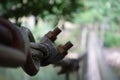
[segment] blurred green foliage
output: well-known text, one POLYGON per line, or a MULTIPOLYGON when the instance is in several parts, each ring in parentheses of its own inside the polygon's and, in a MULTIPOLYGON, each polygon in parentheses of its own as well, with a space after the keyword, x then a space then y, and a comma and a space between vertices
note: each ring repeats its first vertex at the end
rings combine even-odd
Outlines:
POLYGON ((120 46, 120 33, 116 33, 106 32, 105 34, 105 38, 104 45, 107 47, 116 47, 120 46))
POLYGON ((1 0, 0 3, 1 1, 0 6, 0 15, 6 18, 10 18, 12 17, 18 19, 18 18, 23 16, 34 15, 36 17, 41 16, 43 19, 46 15, 47 16, 51 14, 55 15, 60 18, 62 15, 65 18, 71 18, 68 16, 72 16, 70 15, 75 12, 79 12, 79 10, 82 10, 84 6, 82 2, 82 0, 11 0, 13 1, 9 0, 1 0))
POLYGON ((81 13, 74 14, 73 16, 75 17, 73 21, 82 22, 82 23, 85 22, 83 23, 87 22, 85 23, 90 22, 97 22, 95 21, 100 22, 105 19, 104 18, 104 17, 108 17, 110 22, 115 22, 117 25, 120 21, 119 17, 120 11, 120 4, 119 6, 120 1, 118 0, 113 1, 115 0, 85 0, 84 3, 84 8, 85 6, 84 11, 81 11, 81 13))
POLYGON ((7 68, 0 68, 0 80, 65 80, 65 75, 57 75, 57 70, 58 72, 59 68, 55 68, 51 65, 45 67, 41 67, 39 73, 37 75, 33 76, 32 77, 28 75, 20 68, 13 69, 9 68, 5 69, 7 68))
POLYGON ((84 11, 81 11, 81 13, 77 13, 73 14, 74 19, 72 21, 79 24, 87 24, 89 23, 94 24, 96 23, 102 25, 100 24, 106 23, 109 27, 109 30, 111 31, 106 32, 105 35, 105 43, 104 41, 105 46, 109 47, 120 46, 120 35, 116 32, 120 31, 120 4, 119 6, 120 0, 84 0, 84 7, 85 7, 84 11), (105 21, 107 17, 107 21, 105 22, 105 21))

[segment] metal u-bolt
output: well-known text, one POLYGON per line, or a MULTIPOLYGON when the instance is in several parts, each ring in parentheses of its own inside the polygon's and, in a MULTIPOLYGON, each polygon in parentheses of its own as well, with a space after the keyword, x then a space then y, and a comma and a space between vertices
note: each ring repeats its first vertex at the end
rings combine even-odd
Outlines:
POLYGON ((68 50, 74 45, 69 41, 70 42, 68 42, 64 45, 60 45, 57 47, 60 53, 60 54, 65 55, 66 55, 68 50))
POLYGON ((54 29, 54 30, 47 33, 46 35, 53 43, 57 38, 57 36, 61 31, 58 27, 54 29))
POLYGON ((56 36, 61 32, 61 31, 58 27, 53 30, 53 35, 56 36))
POLYGON ((70 49, 73 45, 70 41, 68 42, 63 46, 66 51, 70 49))

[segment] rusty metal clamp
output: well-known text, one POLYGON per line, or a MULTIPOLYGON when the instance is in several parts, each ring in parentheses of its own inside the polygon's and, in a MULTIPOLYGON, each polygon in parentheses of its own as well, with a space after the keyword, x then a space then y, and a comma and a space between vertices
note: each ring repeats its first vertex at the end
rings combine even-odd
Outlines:
MULTIPOLYGON (((32 55, 36 52, 31 51, 31 47, 29 44, 29 49, 27 55, 28 53, 27 58, 25 65, 23 66, 23 70, 28 74, 32 76, 36 74, 37 74, 37 73, 39 70, 40 66, 40 62, 38 58, 36 57, 39 55, 35 56, 35 59, 32 55), (32 52, 33 52, 33 53, 32 54, 32 52)), ((30 43, 33 42, 35 43, 35 40, 30 30, 24 27, 21 27, 22 32, 23 30, 24 36, 25 34, 28 39, 29 37, 29 41, 30 43)))
POLYGON ((36 44, 32 44, 33 47, 41 51, 42 51, 43 55, 42 59, 41 57, 39 58, 41 63, 41 66, 45 66, 49 64, 53 64, 57 62, 58 61, 59 61, 65 57, 66 54, 67 56, 67 50, 71 48, 73 46, 71 42, 66 43, 65 46, 62 46, 57 48, 55 44, 54 45, 54 41, 57 39, 57 35, 62 31, 58 28, 53 29, 55 30, 49 32, 41 39, 40 43, 36 44))
POLYGON ((61 46, 56 47, 56 44, 55 46, 54 42, 57 38, 57 35, 62 31, 58 28, 54 29, 54 30, 47 33, 42 39, 39 43, 35 43, 35 40, 32 34, 29 29, 28 29, 24 27, 18 27, 14 24, 13 24, 7 20, 0 18, 0 37, 3 37, 0 40, 0 66, 12 67, 16 67, 21 66, 26 73, 32 76, 38 73, 40 66, 45 66, 51 64, 53 64, 63 59, 68 52, 67 51, 73 46, 71 42, 66 43, 65 46, 59 45, 61 46))

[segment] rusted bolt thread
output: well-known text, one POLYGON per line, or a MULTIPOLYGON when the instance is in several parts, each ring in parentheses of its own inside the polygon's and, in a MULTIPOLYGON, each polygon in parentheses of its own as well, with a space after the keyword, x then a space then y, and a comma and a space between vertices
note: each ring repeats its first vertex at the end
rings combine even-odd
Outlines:
POLYGON ((64 49, 67 50, 69 50, 73 45, 70 41, 68 42, 64 45, 64 49))
POLYGON ((48 32, 46 35, 50 40, 54 42, 57 38, 57 36, 61 31, 58 27, 56 28, 52 31, 48 32))
POLYGON ((61 31, 58 27, 54 29, 53 32, 52 32, 55 37, 61 32, 61 31))

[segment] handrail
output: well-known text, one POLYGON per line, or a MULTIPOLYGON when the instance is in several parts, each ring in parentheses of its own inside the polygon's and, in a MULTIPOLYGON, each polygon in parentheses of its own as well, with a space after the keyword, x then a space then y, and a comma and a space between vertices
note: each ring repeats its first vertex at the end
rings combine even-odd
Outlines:
POLYGON ((80 76, 81 76, 81 79, 79 80, 118 80, 118 78, 112 70, 107 64, 104 59, 104 58, 102 54, 102 50, 99 44, 98 45, 98 41, 97 36, 95 31, 91 31, 89 34, 88 39, 89 37, 89 40, 87 46, 88 46, 86 51, 86 55, 84 59, 83 58, 82 72, 80 76))

